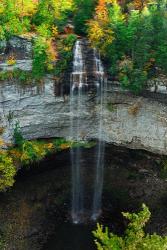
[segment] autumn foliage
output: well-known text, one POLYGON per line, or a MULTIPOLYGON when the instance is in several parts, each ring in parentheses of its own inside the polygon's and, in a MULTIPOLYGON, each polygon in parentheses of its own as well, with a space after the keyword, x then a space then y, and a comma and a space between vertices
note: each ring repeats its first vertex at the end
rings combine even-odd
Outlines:
POLYGON ((114 38, 112 29, 109 26, 109 13, 107 7, 107 3, 110 1, 103 0, 99 0, 98 4, 95 11, 95 17, 93 20, 89 21, 88 35, 89 39, 95 47, 98 47, 101 52, 105 53, 105 51, 108 45, 112 42, 114 38))

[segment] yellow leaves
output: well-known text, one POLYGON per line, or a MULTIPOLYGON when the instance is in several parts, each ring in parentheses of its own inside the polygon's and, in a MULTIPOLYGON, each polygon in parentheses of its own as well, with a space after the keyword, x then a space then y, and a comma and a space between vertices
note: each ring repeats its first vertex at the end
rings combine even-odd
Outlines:
POLYGON ((48 46, 47 51, 48 61, 48 65, 51 69, 51 62, 55 61, 56 60, 58 55, 57 54, 56 48, 53 40, 52 39, 48 39, 47 44, 47 48, 48 46))
POLYGON ((103 38, 104 34, 104 32, 98 21, 94 20, 93 20, 89 22, 89 39, 92 41, 96 41, 97 39, 97 41, 103 38))
POLYGON ((74 1, 72 0, 67 0, 55 1, 56 0, 52 1, 52 3, 54 7, 54 14, 56 18, 61 19, 62 17, 62 12, 67 12, 65 11, 73 10, 74 8, 74 1))
POLYGON ((93 46, 98 47, 101 52, 104 53, 105 53, 105 51, 106 47, 112 43, 114 39, 114 34, 112 30, 105 25, 101 25, 97 20, 92 20, 89 22, 89 26, 88 35, 89 39, 93 45, 93 46))
POLYGON ((47 69, 48 71, 52 71, 54 68, 53 64, 49 63, 47 65, 47 69))
POLYGON ((8 58, 10 59, 7 60, 7 64, 10 66, 12 66, 16 64, 16 61, 14 57, 12 56, 8 58))
POLYGON ((106 52, 107 46, 111 44, 113 42, 114 38, 114 33, 110 27, 109 24, 109 15, 107 7, 107 3, 111 2, 110 0, 106 1, 107 0, 99 0, 98 7, 97 5, 96 11, 96 15, 94 19, 94 20, 89 21, 88 26, 88 36, 93 46, 99 48, 100 52, 102 52, 104 55, 106 52))
POLYGON ((71 51, 71 48, 67 46, 65 46, 64 49, 64 51, 68 52, 71 51))
POLYGON ((2 14, 3 13, 5 9, 4 4, 0 2, 0 14, 2 14))
POLYGON ((18 9, 20 13, 20 17, 28 16, 32 16, 34 13, 35 15, 35 13, 37 9, 38 1, 34 0, 16 0, 15 3, 15 8, 17 8, 18 9))
POLYGON ((14 181, 14 177, 16 173, 16 169, 14 165, 13 164, 13 159, 6 153, 8 152, 4 152, 0 154, 0 177, 1 175, 0 182, 0 191, 4 190, 4 189, 13 185, 14 181))
POLYGON ((68 143, 63 143, 65 144, 61 144, 60 147, 61 150, 69 149, 70 148, 70 144, 68 143))
POLYGON ((96 8, 96 19, 98 19, 100 21, 104 22, 108 22, 109 20, 109 15, 108 11, 107 4, 111 3, 115 3, 115 1, 111 0, 99 0, 98 4, 96 8))
MULTIPOLYGON (((72 143, 62 139, 55 139, 57 140, 49 141, 23 141, 23 143, 20 147, 16 147, 5 149, 0 149, 0 191, 12 186, 14 183, 14 178, 16 174, 17 170, 17 168, 21 165, 27 165, 41 160, 47 155, 51 152, 55 152, 61 150, 69 149, 72 145, 72 143)), ((0 146, 5 144, 4 143, 3 141, 0 137, 0 146)))
MULTIPOLYGON (((4 29, 2 25, 0 25, 0 40, 6 39, 5 38, 5 33, 4 29)), ((0 15, 1 15, 1 14, 0 13, 0 15)))
POLYGON ((0 138, 0 147, 4 146, 4 142, 3 139, 0 138))
POLYGON ((58 28, 56 26, 52 26, 52 34, 56 39, 58 35, 58 28))
POLYGON ((48 143, 50 144, 46 144, 47 149, 48 149, 52 150, 54 147, 53 143, 48 143))
POLYGON ((106 0, 99 0, 98 6, 96 8, 96 18, 100 21, 107 22, 108 20, 108 10, 106 4, 106 0))

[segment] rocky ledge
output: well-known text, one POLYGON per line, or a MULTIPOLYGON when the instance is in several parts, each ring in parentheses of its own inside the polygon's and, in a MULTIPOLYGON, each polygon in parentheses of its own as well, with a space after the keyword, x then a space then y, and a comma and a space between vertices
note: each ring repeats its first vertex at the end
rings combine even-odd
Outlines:
MULTIPOLYGON (((27 139, 62 137, 69 139, 75 139, 78 117, 80 120, 80 139, 100 139, 108 143, 125 146, 129 148, 138 149, 144 149, 156 153, 167 155, 167 103, 166 99, 167 93, 167 82, 162 76, 160 81, 153 82, 148 89, 144 91, 142 96, 134 96, 127 92, 121 90, 119 84, 109 79, 108 84, 104 91, 104 99, 102 119, 103 130, 99 138, 99 115, 101 108, 95 94, 86 95, 86 101, 84 102, 82 112, 78 114, 71 112, 70 106, 69 85, 69 81, 70 66, 62 83, 63 87, 53 78, 49 76, 44 79, 44 81, 34 86, 26 86, 20 85, 16 81, 0 82, 0 127, 4 128, 3 139, 7 142, 11 142, 15 124, 19 122, 23 136, 27 139), (74 129, 72 136, 70 132, 71 120, 72 116, 74 121, 73 123, 74 129)), ((27 71, 31 70, 32 64, 32 46, 31 41, 21 37, 15 37, 6 43, 0 44, 0 55, 2 59, 0 65, 0 71, 6 71, 16 69, 27 71), (5 59, 14 54, 17 55, 15 66, 9 66, 5 59)), ((86 42, 84 42, 86 48, 84 48, 84 55, 87 67, 92 71, 91 50, 86 42)))
MULTIPOLYGON (((11 141, 14 127, 17 121, 19 122, 23 136, 27 139, 31 139, 57 137, 64 137, 69 139, 71 119, 71 116, 78 118, 70 112, 70 97, 68 96, 65 98, 58 95, 55 81, 49 78, 46 78, 43 84, 33 87, 22 88, 21 86, 9 83, 0 83, 0 127, 4 128, 3 138, 7 141, 11 141)), ((103 130, 101 139, 109 143, 119 145, 123 145, 129 148, 140 149, 145 149, 151 152, 167 155, 167 104, 149 98, 134 96, 126 92, 121 92, 109 85, 107 89, 105 89, 105 102, 103 106, 103 130)), ((86 107, 85 111, 80 114, 80 117, 82 126, 81 137, 88 139, 99 139, 99 135, 98 133, 100 105, 91 98, 87 98, 86 107)), ((77 127, 77 122, 75 123, 77 127)))

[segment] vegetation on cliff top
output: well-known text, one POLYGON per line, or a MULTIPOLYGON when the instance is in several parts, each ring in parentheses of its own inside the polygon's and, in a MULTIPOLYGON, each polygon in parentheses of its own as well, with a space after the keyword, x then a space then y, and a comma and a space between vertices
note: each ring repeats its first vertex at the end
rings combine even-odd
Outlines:
MULTIPOLYGON (((33 46, 33 63, 32 78, 39 80, 47 73, 55 74, 56 77, 60 77, 62 72, 66 69, 69 63, 72 59, 72 49, 77 37, 74 33, 74 30, 71 24, 72 20, 76 28, 76 32, 84 34, 86 30, 86 25, 87 19, 91 19, 95 1, 93 0, 89 1, 67 0, 60 1, 52 0, 37 1, 31 0, 2 0, 0 3, 0 40, 7 40, 16 35, 21 35, 27 38, 32 38, 33 46)), ((17 74, 13 74, 8 72, 2 72, 0 75, 0 80, 16 77, 20 78, 17 74)), ((10 57, 7 61, 8 65, 16 64, 15 55, 10 55, 10 57)), ((28 75, 24 74, 24 77, 21 77, 21 80, 26 81, 28 75)))
POLYGON ((136 93, 140 92, 146 85, 149 79, 153 79, 160 74, 167 74, 167 31, 166 33, 167 25, 167 17, 166 0, 151 1, 147 0, 142 1, 138 0, 121 2, 116 0, 99 0, 94 18, 89 23, 88 35, 92 45, 98 48, 108 63, 110 74, 121 82, 123 88, 128 89, 136 93))
MULTIPOLYGON (((160 75, 166 75, 167 71, 167 19, 166 0, 136 0, 130 1, 104 0, 65 0, 61 1, 53 0, 45 0, 41 1, 29 0, 2 0, 0 3, 0 40, 7 40, 14 35, 22 35, 33 38, 33 66, 32 77, 39 80, 47 73, 55 74, 56 77, 60 77, 63 71, 67 69, 68 65, 72 58, 72 51, 74 43, 77 37, 74 33, 81 35, 87 35, 93 46, 100 51, 107 63, 109 73, 114 77, 121 82, 122 87, 138 93, 146 86, 149 79, 153 79, 160 75), (67 38, 66 42, 63 41, 67 38)), ((10 74, 9 76, 5 73, 0 73, 0 79, 10 78, 18 74, 10 74)), ((22 73, 20 78, 24 81, 31 78, 22 73)), ((15 58, 9 58, 9 63, 15 62, 15 58)))

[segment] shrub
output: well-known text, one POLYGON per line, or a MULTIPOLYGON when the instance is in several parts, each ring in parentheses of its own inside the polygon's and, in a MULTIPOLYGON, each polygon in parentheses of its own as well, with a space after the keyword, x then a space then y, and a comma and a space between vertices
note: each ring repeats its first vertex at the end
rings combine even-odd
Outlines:
POLYGON ((24 142, 24 139, 22 135, 19 123, 18 121, 15 125, 13 136, 14 144, 19 147, 23 147, 22 146, 24 142))
POLYGON ((132 61, 128 59, 125 59, 121 61, 119 68, 119 78, 121 85, 123 89, 128 89, 132 91, 133 93, 137 94, 142 91, 143 87, 146 85, 147 81, 147 72, 142 69, 138 68, 138 69, 134 67, 134 65, 132 61))
POLYGON ((26 165, 31 163, 34 162, 40 161, 42 159, 46 156, 46 153, 45 148, 39 146, 37 143, 29 141, 25 141, 22 146, 21 155, 21 159, 20 159, 22 163, 26 165))
POLYGON ((1 151, 0 154, 0 191, 2 191, 9 187, 13 186, 14 182, 14 178, 16 174, 16 167, 14 166, 12 158, 7 155, 8 154, 1 151))
POLYGON ((57 45, 58 51, 59 59, 56 63, 56 68, 55 66, 54 74, 59 77, 62 73, 63 72, 69 67, 69 64, 72 58, 73 54, 73 48, 74 44, 77 39, 77 36, 73 34, 69 34, 65 39, 59 39, 58 43, 57 41, 57 45))
POLYGON ((45 75, 47 67, 46 62, 47 64, 47 51, 48 47, 47 43, 46 38, 42 37, 39 37, 35 39, 33 47, 33 65, 32 76, 33 74, 34 78, 39 79, 43 77, 45 75))
POLYGON ((125 232, 123 236, 122 237, 109 232, 109 229, 107 228, 104 229, 101 225, 97 224, 97 230, 93 232, 93 233, 96 238, 95 242, 98 250, 111 250, 109 249, 116 250, 166 250, 167 248, 167 237, 163 237, 158 235, 154 233, 153 235, 147 234, 145 233, 143 229, 150 218, 151 213, 150 212, 147 206, 143 204, 142 209, 138 214, 134 213, 123 213, 124 217, 129 220, 129 223, 125 232))

